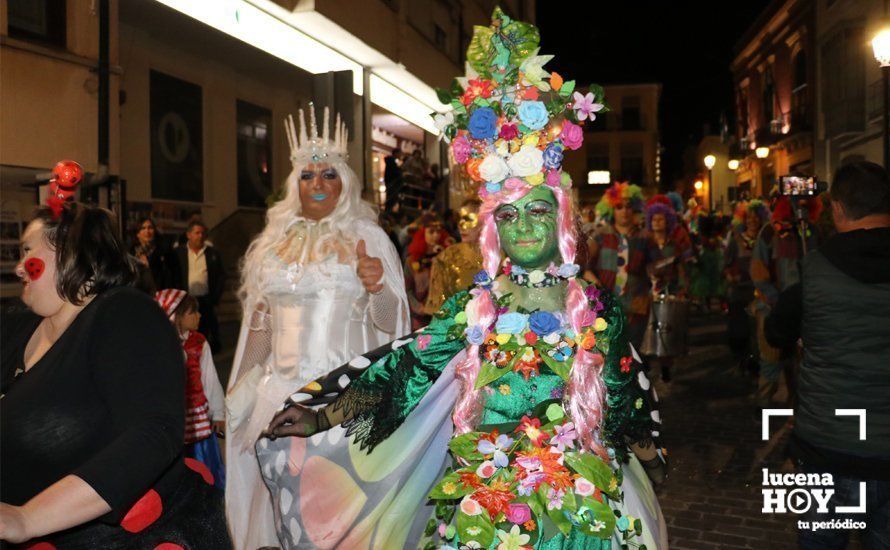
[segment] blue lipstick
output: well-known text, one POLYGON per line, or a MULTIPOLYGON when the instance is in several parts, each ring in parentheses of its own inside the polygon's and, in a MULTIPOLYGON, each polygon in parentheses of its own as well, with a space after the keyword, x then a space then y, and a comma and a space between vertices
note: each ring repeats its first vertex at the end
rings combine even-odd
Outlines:
POLYGON ((321 193, 311 194, 311 198, 316 201, 322 201, 326 199, 327 198, 327 194, 321 193))

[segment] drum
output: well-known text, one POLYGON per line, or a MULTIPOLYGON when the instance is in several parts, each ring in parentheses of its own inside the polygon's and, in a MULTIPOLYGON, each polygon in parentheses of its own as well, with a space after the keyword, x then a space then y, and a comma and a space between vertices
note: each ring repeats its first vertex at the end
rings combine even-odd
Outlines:
POLYGON ((688 319, 689 301, 672 295, 662 295, 655 296, 652 302, 648 324, 643 339, 641 354, 659 357, 673 357, 683 355, 687 352, 688 319))

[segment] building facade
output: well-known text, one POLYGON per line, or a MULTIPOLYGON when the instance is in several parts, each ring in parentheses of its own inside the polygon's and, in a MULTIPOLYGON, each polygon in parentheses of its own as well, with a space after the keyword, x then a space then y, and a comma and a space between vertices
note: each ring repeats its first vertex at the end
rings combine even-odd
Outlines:
POLYGON ((584 143, 579 151, 567 156, 563 167, 573 176, 581 203, 591 203, 601 195, 606 181, 628 181, 639 185, 652 194, 657 189, 661 179, 659 131, 659 104, 662 85, 655 83, 604 85, 605 99, 611 111, 598 115, 594 123, 586 123, 584 143), (589 179, 590 172, 596 172, 593 179, 589 179))
POLYGON ((883 131, 887 124, 883 111, 883 89, 879 64, 875 60, 870 41, 886 23, 887 9, 884 0, 815 0, 816 16, 817 77, 816 96, 817 117, 816 150, 816 173, 823 179, 830 179, 836 168, 847 161, 862 160, 883 163, 882 149, 883 131))
POLYGON ((731 65, 735 90, 735 127, 733 156, 738 155, 739 165, 736 176, 737 193, 759 196, 768 194, 780 176, 795 173, 812 175, 815 171, 813 130, 815 126, 815 13, 813 0, 774 0, 747 31, 736 47, 737 53, 731 65))
MULTIPOLYGON (((209 226, 217 246, 226 246, 225 256, 233 265, 262 223, 267 198, 278 190, 291 169, 283 118, 314 101, 317 107, 328 104, 345 115, 350 128, 350 163, 365 185, 368 199, 376 199, 383 156, 396 147, 423 150, 429 162, 448 165, 429 113, 446 108, 437 101, 434 87, 447 87, 455 76, 463 74, 463 56, 475 25, 488 23, 494 3, 480 0, 215 0, 209 3, 186 0, 0 0, 0 180, 4 223, 26 220, 39 198, 34 179, 63 157, 80 161, 94 181, 103 182, 109 191, 104 199, 131 228, 140 215, 152 215, 167 236, 183 231, 187 219, 197 211, 209 226), (105 88, 99 83, 102 66, 108 66, 105 88)), ((513 17, 534 21, 534 0, 513 0, 499 3, 513 17)), ((3 265, 6 279, 14 254, 11 249, 3 265)))

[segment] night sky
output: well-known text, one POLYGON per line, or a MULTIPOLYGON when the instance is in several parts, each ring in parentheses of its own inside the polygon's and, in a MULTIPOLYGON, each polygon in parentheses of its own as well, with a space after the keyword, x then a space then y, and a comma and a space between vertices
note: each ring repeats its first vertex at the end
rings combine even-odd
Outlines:
POLYGON ((661 0, 624 0, 604 2, 539 1, 537 5, 537 23, 541 32, 541 53, 557 55, 546 67, 557 71, 567 79, 575 79, 579 85, 621 83, 660 82, 663 86, 661 104, 661 139, 664 149, 662 185, 668 186, 682 174, 682 157, 684 148, 701 140, 703 124, 709 123, 716 132, 721 111, 733 116, 731 74, 729 70, 736 43, 769 2, 765 0, 745 0, 730 2, 687 0, 672 2, 661 0))

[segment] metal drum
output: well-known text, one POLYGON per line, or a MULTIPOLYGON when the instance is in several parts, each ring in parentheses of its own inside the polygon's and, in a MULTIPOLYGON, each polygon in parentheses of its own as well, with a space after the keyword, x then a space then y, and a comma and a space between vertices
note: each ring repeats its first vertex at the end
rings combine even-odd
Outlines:
POLYGON ((645 355, 660 357, 673 357, 683 355, 687 353, 688 318, 689 304, 688 300, 671 295, 661 295, 654 297, 651 307, 648 324, 643 339, 641 353, 645 355))

